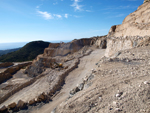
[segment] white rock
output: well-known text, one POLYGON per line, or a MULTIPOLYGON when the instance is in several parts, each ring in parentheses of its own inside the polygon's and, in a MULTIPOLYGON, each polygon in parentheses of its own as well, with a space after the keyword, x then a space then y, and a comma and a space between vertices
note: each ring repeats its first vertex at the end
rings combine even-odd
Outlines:
POLYGON ((116 97, 120 97, 123 93, 124 92, 120 92, 115 95, 116 97))
POLYGON ((102 99, 102 97, 99 97, 99 99, 102 99))
POLYGON ((116 106, 117 104, 117 102, 115 101, 113 101, 113 105, 116 106))
POLYGON ((116 97, 120 97, 121 95, 120 94, 116 94, 116 97))
POLYGON ((144 81, 144 84, 149 84, 149 82, 148 81, 144 81))
POLYGON ((121 109, 119 108, 115 108, 115 111, 121 111, 121 109))

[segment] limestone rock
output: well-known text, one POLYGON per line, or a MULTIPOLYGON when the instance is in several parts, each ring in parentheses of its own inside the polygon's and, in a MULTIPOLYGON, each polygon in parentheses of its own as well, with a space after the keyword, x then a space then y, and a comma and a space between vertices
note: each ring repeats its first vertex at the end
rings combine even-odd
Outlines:
POLYGON ((44 57, 50 57, 61 56, 65 56, 69 54, 71 54, 78 51, 83 47, 89 45, 90 45, 92 39, 88 38, 90 39, 83 38, 85 39, 81 39, 77 40, 76 39, 70 42, 66 43, 57 43, 53 44, 51 43, 48 48, 47 47, 44 51, 44 55, 43 53, 44 57))
POLYGON ((116 97, 120 97, 123 93, 124 92, 120 92, 115 95, 116 97))
POLYGON ((150 0, 144 0, 144 3, 149 2, 150 0))
POLYGON ((9 110, 10 109, 14 109, 15 108, 17 104, 14 102, 8 105, 9 110))
POLYGON ((107 38, 107 48, 105 54, 106 57, 116 57, 118 55, 118 51, 129 49, 136 47, 144 46, 148 46, 150 42, 150 36, 138 37, 140 36, 129 36, 127 37, 117 37, 115 38, 111 37, 107 38))
POLYGON ((8 110, 6 106, 4 105, 1 109, 0 107, 0 112, 3 113, 7 113, 7 109, 8 110))
POLYGON ((26 103, 24 101, 20 100, 19 100, 16 107, 19 109, 22 109, 26 107, 26 103))
POLYGON ((128 15, 124 20, 121 25, 115 25, 111 27, 107 36, 109 37, 113 37, 128 36, 137 36, 135 35, 142 36, 150 36, 150 18, 149 20, 150 16, 150 2, 149 2, 150 0, 146 0, 143 2, 145 3, 138 7, 138 9, 136 11, 128 15))
POLYGON ((48 99, 47 95, 43 92, 43 93, 38 96, 37 101, 37 102, 46 101, 46 99, 48 99))
POLYGON ((35 99, 33 99, 29 101, 28 104, 30 105, 34 105, 36 103, 35 99))
POLYGON ((77 87, 76 87, 70 91, 70 94, 73 95, 77 93, 77 92, 81 90, 77 87))
MULTIPOLYGON (((4 71, 5 72, 0 73, 0 79, 1 77, 0 82, 1 83, 12 77, 12 75, 22 68, 26 66, 31 64, 31 62, 27 62, 27 63, 18 64, 18 65, 10 67, 4 71)), ((11 63, 10 62, 10 64, 11 64, 11 63)))
POLYGON ((97 48, 104 49, 106 48, 107 44, 106 36, 102 36, 98 37, 93 37, 92 42, 91 40, 91 45, 93 45, 97 47, 97 48))

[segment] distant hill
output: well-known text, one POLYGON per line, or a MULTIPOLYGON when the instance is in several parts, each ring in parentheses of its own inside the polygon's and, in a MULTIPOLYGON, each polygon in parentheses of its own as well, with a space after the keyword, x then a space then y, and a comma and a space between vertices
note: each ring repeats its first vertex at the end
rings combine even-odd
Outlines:
POLYGON ((0 50, 0 56, 5 54, 19 50, 21 48, 17 48, 13 49, 9 49, 5 50, 0 50))
POLYGON ((25 46, 18 50, 14 52, 9 53, 5 55, 0 56, 0 62, 16 62, 29 61, 34 59, 35 57, 36 59, 36 56, 43 53, 45 48, 47 48, 49 46, 49 42, 39 41, 32 41, 34 42, 27 43, 25 46))

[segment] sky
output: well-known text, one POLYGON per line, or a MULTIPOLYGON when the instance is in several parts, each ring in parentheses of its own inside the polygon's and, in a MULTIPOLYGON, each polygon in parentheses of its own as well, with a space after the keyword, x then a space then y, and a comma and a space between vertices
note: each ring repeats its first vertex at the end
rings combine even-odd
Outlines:
POLYGON ((84 38, 89 38, 94 36, 98 36, 107 35, 108 32, 111 26, 121 24, 125 17, 134 11, 142 4, 144 0, 0 0, 0 43, 23 42, 36 41, 34 40, 52 41, 59 40, 61 41, 66 40, 70 40, 84 38))

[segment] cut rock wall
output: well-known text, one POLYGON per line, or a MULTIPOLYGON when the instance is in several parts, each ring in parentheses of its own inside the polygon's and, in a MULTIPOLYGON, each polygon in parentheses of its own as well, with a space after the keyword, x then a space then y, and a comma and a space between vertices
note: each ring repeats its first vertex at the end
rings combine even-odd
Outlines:
POLYGON ((111 27, 107 36, 107 47, 105 55, 107 57, 115 57, 118 53, 118 51, 128 49, 130 49, 134 47, 145 46, 149 45, 150 35, 150 0, 146 0, 143 2, 145 3, 138 7, 138 9, 136 11, 128 15, 123 21, 121 25, 115 25, 111 27))
POLYGON ((5 72, 0 73, 0 84, 9 79, 13 76, 14 72, 15 73, 22 68, 31 64, 31 62, 27 62, 27 63, 18 64, 18 65, 10 67, 4 71, 5 72))
POLYGON ((113 37, 128 36, 142 36, 142 37, 146 36, 150 36, 150 31, 149 33, 150 29, 150 4, 149 0, 146 0, 144 1, 145 3, 138 7, 138 9, 134 12, 128 15, 123 21, 121 25, 116 25, 112 26, 107 36, 109 37, 113 37), (146 2, 147 1, 149 2, 146 2))
POLYGON ((61 56, 65 56, 69 54, 73 54, 75 52, 79 51, 82 47, 90 45, 92 39, 90 38, 84 38, 86 39, 73 40, 72 42, 66 43, 61 42, 63 43, 57 43, 53 44, 51 43, 48 48, 45 49, 44 52, 43 56, 46 57, 50 57, 61 56))
POLYGON ((117 52, 122 50, 129 49, 136 47, 142 46, 146 46, 150 45, 150 37, 147 36, 143 37, 135 36, 133 37, 116 37, 118 38, 114 37, 116 38, 110 37, 112 38, 107 38, 107 48, 105 54, 106 57, 114 57, 118 55, 119 53, 117 52))

